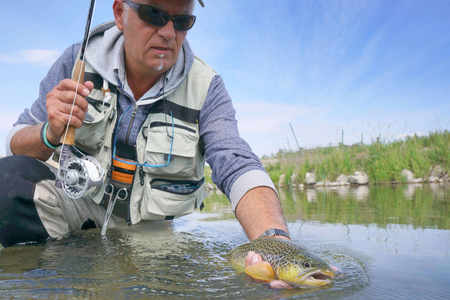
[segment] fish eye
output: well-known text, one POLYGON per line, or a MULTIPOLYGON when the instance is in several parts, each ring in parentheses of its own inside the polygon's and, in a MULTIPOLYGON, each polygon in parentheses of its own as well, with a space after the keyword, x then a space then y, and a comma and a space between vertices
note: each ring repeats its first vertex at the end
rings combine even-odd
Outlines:
POLYGON ((304 265, 304 267, 308 268, 311 267, 311 263, 307 262, 305 262, 304 265))

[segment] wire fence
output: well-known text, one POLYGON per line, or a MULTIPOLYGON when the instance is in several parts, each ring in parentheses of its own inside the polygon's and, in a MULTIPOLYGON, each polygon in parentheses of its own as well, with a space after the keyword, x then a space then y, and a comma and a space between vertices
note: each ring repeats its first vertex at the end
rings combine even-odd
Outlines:
POLYGON ((325 147, 335 147, 341 145, 351 145, 359 143, 364 143, 364 134, 339 125, 325 126, 294 126, 289 123, 287 126, 283 126, 271 129, 268 134, 271 141, 279 150, 290 151, 297 151, 301 149, 309 149, 325 147))

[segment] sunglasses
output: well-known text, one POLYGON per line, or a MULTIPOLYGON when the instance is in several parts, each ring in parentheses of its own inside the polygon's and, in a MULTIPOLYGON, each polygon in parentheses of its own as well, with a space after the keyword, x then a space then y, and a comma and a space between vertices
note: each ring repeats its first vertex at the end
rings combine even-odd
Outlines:
POLYGON ((164 27, 171 19, 173 22, 175 30, 186 31, 192 28, 195 22, 196 18, 194 15, 186 15, 172 16, 165 12, 153 6, 143 4, 127 0, 122 1, 127 4, 137 12, 140 19, 145 22, 151 25, 159 27, 164 27))

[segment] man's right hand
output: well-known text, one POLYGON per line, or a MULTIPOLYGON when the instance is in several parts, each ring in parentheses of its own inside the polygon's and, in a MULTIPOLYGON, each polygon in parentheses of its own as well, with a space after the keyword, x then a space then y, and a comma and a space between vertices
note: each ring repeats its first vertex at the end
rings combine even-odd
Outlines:
POLYGON ((47 139, 53 144, 59 144, 60 140, 68 123, 76 128, 80 128, 85 117, 85 114, 88 110, 88 103, 85 98, 89 95, 94 86, 92 82, 88 81, 83 84, 78 84, 78 91, 77 88, 77 82, 71 79, 64 79, 49 92, 46 97, 47 101, 46 107, 47 109, 48 118, 47 139), (74 104, 75 91, 77 91, 76 99, 74 104), (72 109, 72 117, 70 115, 72 109))
MULTIPOLYGON (((88 107, 88 103, 85 99, 93 89, 94 85, 92 82, 88 81, 83 84, 79 84, 74 104, 75 91, 77 90, 77 82, 71 79, 64 79, 47 94, 46 103, 48 122, 46 137, 48 142, 54 145, 60 144, 61 136, 63 135, 70 118, 70 124, 76 128, 80 128, 85 117, 88 107), (70 116, 73 105, 72 117, 70 116)), ((26 127, 15 133, 11 140, 10 146, 12 151, 15 155, 28 155, 44 161, 48 159, 52 154, 53 150, 47 147, 42 143, 40 135, 42 124, 38 125, 26 127)))

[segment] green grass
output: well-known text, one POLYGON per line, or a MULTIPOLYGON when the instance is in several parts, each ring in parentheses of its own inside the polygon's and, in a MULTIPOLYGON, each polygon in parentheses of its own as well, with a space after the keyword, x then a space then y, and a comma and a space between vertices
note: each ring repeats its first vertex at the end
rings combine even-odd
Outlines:
POLYGON ((333 182, 341 174, 350 175, 357 171, 367 172, 371 183, 389 183, 393 181, 400 182, 405 181, 401 176, 402 169, 408 169, 412 171, 416 178, 420 177, 424 178, 430 175, 430 168, 439 165, 443 168, 444 173, 448 174, 450 170, 450 131, 432 132, 427 136, 417 136, 409 137, 402 141, 397 141, 390 143, 382 143, 378 142, 368 145, 362 145, 358 144, 350 146, 329 147, 293 152, 280 151, 272 157, 263 157, 263 162, 276 160, 275 164, 266 165, 266 169, 273 181, 277 183, 281 174, 286 174, 286 180, 290 180, 291 174, 296 172, 303 181, 306 172, 314 172, 318 181, 328 180, 333 182))
MULTIPOLYGON (((262 161, 272 181, 277 185, 282 174, 286 174, 285 186, 291 185, 291 177, 293 173, 297 174, 300 182, 304 182, 306 172, 315 172, 317 181, 335 181, 340 174, 351 175, 360 170, 368 174, 370 183, 387 183, 404 181, 401 175, 402 169, 407 169, 413 172, 416 178, 425 178, 429 176, 431 168, 440 165, 446 175, 450 173, 450 131, 445 131, 431 133, 427 136, 413 136, 401 141, 395 141, 391 143, 375 142, 369 145, 357 144, 350 146, 328 147, 293 152, 281 150, 271 157, 263 156, 262 161)), ((211 170, 206 166, 205 175, 207 182, 212 182, 210 178, 211 170)))

